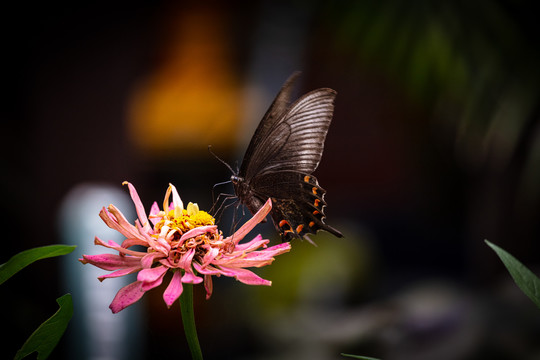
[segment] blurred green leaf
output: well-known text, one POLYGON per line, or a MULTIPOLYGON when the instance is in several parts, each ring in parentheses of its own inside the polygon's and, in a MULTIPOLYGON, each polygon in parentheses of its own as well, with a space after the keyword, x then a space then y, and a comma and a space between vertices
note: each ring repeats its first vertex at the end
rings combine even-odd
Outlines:
POLYGON ((47 246, 39 247, 23 251, 15 255, 4 264, 0 265, 0 284, 4 283, 9 278, 25 267, 36 261, 41 259, 64 255, 71 253, 77 246, 59 245, 51 245, 47 246))
POLYGON ((485 240, 486 243, 495 251, 502 261, 518 286, 540 309, 540 279, 513 256, 501 248, 485 240))
POLYGON ((376 358, 363 356, 355 355, 341 353, 342 356, 349 357, 357 359, 370 360, 380 360, 376 358))
POLYGON ((73 314, 73 306, 71 294, 66 294, 56 300, 60 308, 55 314, 39 326, 36 330, 27 340, 16 354, 14 359, 17 360, 21 359, 35 352, 38 352, 37 360, 46 359, 54 349, 64 333, 73 314))

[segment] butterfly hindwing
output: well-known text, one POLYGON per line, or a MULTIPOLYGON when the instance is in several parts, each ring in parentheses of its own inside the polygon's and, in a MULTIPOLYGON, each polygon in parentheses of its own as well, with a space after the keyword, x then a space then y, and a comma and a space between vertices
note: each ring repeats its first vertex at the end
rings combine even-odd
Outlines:
POLYGON ((289 241, 293 238, 301 238, 310 233, 314 234, 321 230, 325 230, 339 237, 343 237, 341 233, 335 229, 324 223, 325 216, 324 211, 326 204, 324 198, 325 190, 319 186, 317 179, 312 175, 291 171, 282 172, 259 176, 255 180, 254 187, 257 191, 255 198, 263 199, 270 197, 273 203, 272 214, 272 218, 277 229, 284 241, 289 241))

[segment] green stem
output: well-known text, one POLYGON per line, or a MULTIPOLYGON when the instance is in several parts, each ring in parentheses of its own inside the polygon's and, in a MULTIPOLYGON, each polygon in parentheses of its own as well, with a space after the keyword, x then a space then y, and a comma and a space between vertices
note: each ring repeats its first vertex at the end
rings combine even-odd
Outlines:
POLYGON ((202 360, 203 358, 201 349, 199 344, 194 316, 193 297, 193 285, 184 283, 183 286, 183 291, 180 297, 180 304, 181 310, 182 320, 187 341, 192 355, 192 359, 197 360, 202 360))

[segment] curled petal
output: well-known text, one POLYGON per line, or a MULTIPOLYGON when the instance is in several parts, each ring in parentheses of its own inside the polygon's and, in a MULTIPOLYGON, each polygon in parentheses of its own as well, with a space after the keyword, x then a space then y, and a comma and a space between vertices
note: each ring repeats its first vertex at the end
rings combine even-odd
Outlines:
POLYGON ((109 307, 113 313, 117 313, 141 299, 145 292, 142 288, 142 282, 136 281, 120 289, 111 303, 109 307))
POLYGON ((145 241, 139 238, 134 239, 128 238, 122 242, 121 246, 126 249, 133 246, 143 246, 147 247, 148 245, 147 241, 145 241))
POLYGON ((115 206, 111 204, 107 209, 103 208, 99 214, 103 221, 111 228, 123 234, 127 238, 136 238, 140 236, 139 232, 134 225, 130 224, 121 212, 115 206))
POLYGON ((191 238, 207 233, 211 232, 214 233, 218 230, 216 225, 205 225, 207 226, 203 226, 197 227, 186 232, 182 235, 180 239, 180 243, 181 243, 187 239, 191 238))
POLYGON ((101 254, 99 255, 83 255, 83 258, 78 260, 84 264, 90 263, 90 264, 105 270, 115 270, 134 266, 140 264, 140 257, 125 256, 121 256, 113 254, 101 254))
POLYGON ((133 266, 135 267, 130 267, 115 271, 111 273, 104 275, 98 277, 99 280, 102 281, 108 278, 114 278, 123 276, 134 273, 141 270, 141 266, 133 266))
POLYGON ((192 248, 189 250, 184 254, 182 256, 179 261, 178 266, 186 271, 192 271, 191 268, 192 261, 195 254, 195 248, 192 248))
POLYGON ((96 245, 100 245, 109 248, 116 250, 123 254, 139 257, 146 255, 146 252, 141 252, 127 249, 123 247, 111 240, 107 243, 104 242, 96 236, 94 242, 96 245))
POLYGON ((169 209, 174 209, 174 217, 178 217, 182 215, 183 205, 183 204, 175 187, 171 184, 170 183, 167 189, 163 204, 163 208, 166 212, 168 208, 169 209), (172 193, 173 201, 171 205, 169 205, 169 198, 172 193))
POLYGON ((138 217, 142 226, 145 231, 149 231, 151 230, 148 221, 144 207, 136 190, 132 184, 124 180, 123 185, 127 184, 130 194, 135 206, 138 217))
POLYGON ((170 184, 169 185, 170 189, 171 187, 173 200, 174 208, 174 217, 178 217, 182 216, 183 207, 183 203, 174 185, 170 184))

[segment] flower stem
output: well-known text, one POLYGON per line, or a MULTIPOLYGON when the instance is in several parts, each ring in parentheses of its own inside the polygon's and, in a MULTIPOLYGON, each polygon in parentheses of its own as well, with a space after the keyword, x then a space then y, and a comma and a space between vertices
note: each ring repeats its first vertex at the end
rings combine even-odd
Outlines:
POLYGON ((185 283, 184 282, 183 291, 180 297, 180 303, 182 319, 184 330, 189 347, 192 355, 192 359, 197 360, 202 360, 203 358, 201 349, 199 344, 194 316, 193 297, 193 284, 185 283))

